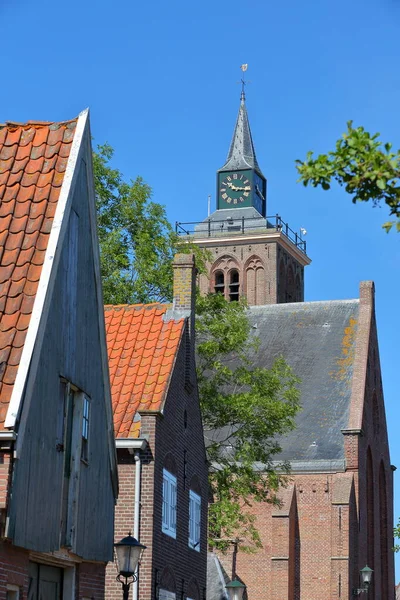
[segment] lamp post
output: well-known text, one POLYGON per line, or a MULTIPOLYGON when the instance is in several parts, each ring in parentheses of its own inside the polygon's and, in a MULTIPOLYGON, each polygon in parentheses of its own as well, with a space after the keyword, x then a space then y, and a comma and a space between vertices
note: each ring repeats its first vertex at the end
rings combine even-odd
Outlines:
POLYGON ((360 588, 354 588, 353 591, 353 596, 357 596, 361 594, 362 593, 368 593, 369 587, 371 583, 373 571, 374 570, 370 569, 367 565, 362 569, 360 571, 361 579, 361 583, 362 587, 360 588))
POLYGON ((146 547, 138 542, 129 532, 129 535, 113 545, 116 551, 117 567, 119 572, 116 580, 122 584, 123 592, 123 600, 128 600, 130 585, 137 580, 136 569, 142 553, 146 547))
POLYGON ((244 592, 246 588, 246 585, 244 584, 236 578, 232 581, 231 581, 225 586, 229 597, 229 600, 242 600, 244 592))

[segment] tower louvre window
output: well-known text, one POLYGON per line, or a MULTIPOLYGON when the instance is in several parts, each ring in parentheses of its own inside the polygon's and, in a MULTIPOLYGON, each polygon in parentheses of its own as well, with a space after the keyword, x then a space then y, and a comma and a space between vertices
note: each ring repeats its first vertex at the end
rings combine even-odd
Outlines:
POLYGON ((238 270, 234 269, 230 272, 229 294, 229 300, 232 301, 238 301, 239 299, 239 286, 240 288, 239 279, 239 274, 238 270))
POLYGON ((225 288, 225 280, 224 273, 221 271, 217 271, 215 274, 215 293, 220 293, 224 294, 225 288))

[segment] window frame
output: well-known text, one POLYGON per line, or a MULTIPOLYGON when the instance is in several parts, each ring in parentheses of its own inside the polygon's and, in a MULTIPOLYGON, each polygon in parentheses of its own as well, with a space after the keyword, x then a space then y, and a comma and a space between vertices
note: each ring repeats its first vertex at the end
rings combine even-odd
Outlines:
POLYGON ((89 444, 90 428, 90 424, 91 402, 89 397, 84 393, 82 393, 82 411, 81 434, 81 460, 86 466, 89 462, 89 444), (86 407, 87 409, 87 415, 86 412, 86 407))
POLYGON ((177 477, 163 467, 162 490, 162 532, 175 539, 177 534, 177 477))
POLYGON ((188 544, 189 548, 193 549, 196 551, 200 552, 201 526, 201 496, 190 488, 189 493, 189 521, 188 544), (196 517, 198 518, 196 521, 196 517))
POLYGON ((20 590, 21 592, 20 586, 13 584, 9 584, 9 582, 6 586, 6 599, 9 600, 19 600, 20 596, 20 590), (8 593, 11 592, 11 595, 8 593))

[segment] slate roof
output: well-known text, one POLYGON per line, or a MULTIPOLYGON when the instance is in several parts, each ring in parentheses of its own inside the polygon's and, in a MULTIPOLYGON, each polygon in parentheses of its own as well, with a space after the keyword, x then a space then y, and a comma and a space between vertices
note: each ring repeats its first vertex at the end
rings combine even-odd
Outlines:
POLYGON ((135 418, 137 411, 147 411, 158 412, 162 409, 177 354, 186 319, 166 319, 166 313, 170 305, 151 304, 147 305, 131 305, 105 306, 105 317, 114 421, 115 436, 120 438, 137 437, 140 428, 135 418))
POLYGON ((242 232, 243 223, 242 219, 245 218, 244 227, 246 232, 250 231, 253 233, 258 231, 262 233, 266 230, 268 226, 272 228, 272 225, 267 223, 267 220, 253 207, 242 207, 238 208, 219 209, 215 211, 201 223, 195 225, 194 232, 194 236, 208 236, 211 231, 211 235, 224 235, 236 231, 242 232))
POLYGON ((248 116, 245 101, 244 94, 242 94, 240 106, 232 140, 226 162, 219 171, 228 171, 232 170, 254 168, 261 175, 262 173, 258 164, 252 138, 248 116))
POLYGON ((25 124, 8 123, 0 125, 0 429, 4 429, 4 423, 30 321, 51 229, 77 123, 76 119, 60 123, 37 122, 31 121, 25 124))
POLYGON ((276 356, 283 355, 296 374, 302 381, 300 386, 302 410, 297 417, 297 428, 286 436, 281 441, 283 451, 279 458, 285 460, 306 462, 313 461, 327 462, 344 459, 344 444, 341 429, 347 428, 351 396, 351 389, 359 306, 359 300, 344 300, 282 304, 250 307, 249 313, 254 335, 258 335, 260 342, 259 350, 253 358, 254 364, 269 367, 276 356))

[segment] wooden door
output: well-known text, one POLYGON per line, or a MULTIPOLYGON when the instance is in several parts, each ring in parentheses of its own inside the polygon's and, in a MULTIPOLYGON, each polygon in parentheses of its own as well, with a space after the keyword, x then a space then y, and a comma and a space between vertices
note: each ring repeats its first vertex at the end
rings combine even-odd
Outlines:
POLYGON ((63 570, 59 568, 35 563, 30 563, 29 568, 29 579, 28 600, 62 600, 63 570))

